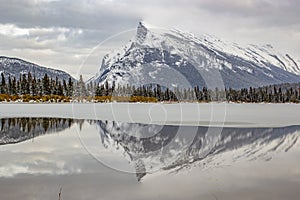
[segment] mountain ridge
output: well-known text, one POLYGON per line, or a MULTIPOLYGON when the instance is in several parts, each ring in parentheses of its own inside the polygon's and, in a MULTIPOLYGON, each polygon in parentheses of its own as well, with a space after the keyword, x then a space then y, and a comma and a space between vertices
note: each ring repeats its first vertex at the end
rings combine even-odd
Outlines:
POLYGON ((283 54, 279 53, 270 45, 259 47, 255 45, 250 45, 244 48, 234 43, 230 44, 207 34, 197 38, 193 34, 174 29, 166 31, 165 29, 153 30, 149 29, 145 23, 139 22, 136 35, 133 40, 122 49, 112 54, 107 54, 103 59, 101 64, 99 76, 93 77, 90 81, 98 82, 102 84, 106 81, 111 83, 141 85, 156 83, 163 85, 169 88, 180 86, 184 87, 203 86, 214 88, 219 86, 236 88, 249 87, 256 87, 264 85, 299 82, 300 78, 300 64, 288 54, 283 54), (173 77, 171 81, 169 77, 173 77))
POLYGON ((74 81, 75 80, 76 80, 73 76, 63 70, 55 69, 48 67, 42 66, 26 60, 19 58, 16 57, 0 56, 0 73, 4 73, 4 76, 7 80, 9 76, 14 77, 18 80, 21 73, 22 74, 27 74, 29 71, 33 76, 35 75, 37 79, 42 79, 45 74, 47 73, 47 75, 53 78, 57 77, 60 80, 66 80, 70 78, 74 81))

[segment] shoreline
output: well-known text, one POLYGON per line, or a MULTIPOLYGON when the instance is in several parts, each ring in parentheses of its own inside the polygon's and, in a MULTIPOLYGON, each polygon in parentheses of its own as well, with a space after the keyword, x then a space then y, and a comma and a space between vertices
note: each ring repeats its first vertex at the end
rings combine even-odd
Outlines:
POLYGON ((221 102, 213 103, 160 103, 162 102, 154 103, 21 103, 0 103, 0 118, 17 117, 46 117, 69 118, 79 119, 102 120, 107 120, 121 122, 152 124, 171 125, 194 126, 205 126, 228 127, 279 127, 296 125, 300 125, 300 104, 287 103, 283 104, 275 103, 225 103, 221 102))
POLYGON ((0 106, 2 104, 25 104, 23 105, 32 104, 42 104, 46 105, 53 104, 167 104, 165 105, 172 104, 239 104, 237 105, 246 104, 250 104, 250 105, 254 104, 261 105, 259 104, 267 105, 271 105, 269 104, 276 105, 290 105, 288 104, 296 105, 300 105, 300 103, 290 102, 286 102, 284 103, 280 102, 276 103, 268 102, 230 102, 220 101, 200 102, 190 102, 186 101, 176 102, 169 102, 159 101, 157 102, 0 102, 0 106))

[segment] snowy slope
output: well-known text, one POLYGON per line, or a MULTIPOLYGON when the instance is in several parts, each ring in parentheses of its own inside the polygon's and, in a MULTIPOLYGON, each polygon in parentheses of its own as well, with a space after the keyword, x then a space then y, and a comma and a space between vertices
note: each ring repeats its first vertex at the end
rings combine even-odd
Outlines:
POLYGON ((94 77, 89 81, 94 81, 102 83, 106 81, 122 84, 132 84, 139 85, 155 83, 169 87, 189 87, 197 85, 206 86, 211 88, 218 87, 230 87, 237 88, 253 86, 259 86, 287 82, 300 82, 300 64, 288 54, 284 54, 277 52, 274 48, 269 45, 261 47, 253 45, 242 47, 236 44, 222 41, 214 36, 204 35, 197 37, 190 33, 186 33, 178 30, 166 30, 150 29, 144 23, 140 22, 138 26, 135 38, 123 48, 106 55, 103 59, 100 70, 99 76, 94 77))
POLYGON ((42 79, 46 73, 50 77, 54 78, 58 77, 59 80, 67 80, 72 77, 73 82, 75 79, 69 74, 61 70, 57 70, 40 66, 17 58, 12 58, 8 57, 0 56, 0 74, 3 72, 6 78, 10 77, 8 76, 14 77, 19 80, 20 75, 23 74, 28 74, 29 71, 33 76, 35 75, 37 80, 38 79, 42 79))
POLYGON ((216 37, 211 35, 205 34, 198 36, 200 37, 195 37, 194 35, 185 33, 178 30, 173 31, 178 32, 181 36, 191 40, 192 41, 203 44, 204 45, 216 53, 221 52, 231 55, 239 57, 257 64, 262 66, 268 68, 269 65, 273 65, 292 73, 300 75, 300 65, 299 61, 294 60, 289 54, 283 54, 275 49, 269 44, 261 46, 259 46, 252 44, 245 46, 241 46, 235 43, 227 42, 223 41, 216 37))

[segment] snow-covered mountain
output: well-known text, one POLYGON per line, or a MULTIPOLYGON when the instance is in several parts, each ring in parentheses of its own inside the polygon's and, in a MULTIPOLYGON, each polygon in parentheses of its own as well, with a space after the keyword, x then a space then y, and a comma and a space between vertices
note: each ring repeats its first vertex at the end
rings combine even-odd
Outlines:
POLYGON ((18 80, 20 76, 20 74, 28 74, 28 71, 29 72, 38 79, 42 79, 46 73, 50 77, 54 79, 55 79, 57 76, 59 80, 65 80, 67 81, 70 77, 74 81, 75 79, 69 74, 61 70, 59 70, 43 67, 33 63, 28 62, 18 58, 13 58, 2 56, 0 56, 0 74, 4 73, 5 78, 8 78, 9 76, 14 77, 18 80))
POLYGON ((138 26, 136 35, 133 40, 123 48, 106 55, 102 61, 99 74, 90 80, 101 83, 114 81, 118 84, 131 84, 135 85, 158 84, 171 88, 176 86, 181 87, 192 87, 198 85, 212 88, 219 87, 226 87, 239 88, 253 86, 255 87, 265 85, 300 81, 300 63, 287 54, 283 54, 274 49, 271 45, 266 45, 261 47, 254 45, 250 45, 243 47, 237 44, 223 41, 211 35, 201 35, 197 37, 190 33, 186 33, 178 30, 166 30, 150 28, 141 21, 138 26))
POLYGON ((259 158, 268 160, 272 158, 274 152, 286 152, 299 144, 300 126, 294 126, 275 128, 235 128, 203 127, 141 124, 135 123, 126 123, 110 121, 97 121, 100 131, 101 141, 104 147, 114 152, 117 150, 135 167, 137 179, 140 180, 146 175, 155 173, 159 171, 174 172, 184 168, 188 168, 194 165, 199 165, 203 167, 215 167, 214 165, 230 164, 242 160, 251 160, 259 158), (230 154, 227 157, 223 154, 230 154))

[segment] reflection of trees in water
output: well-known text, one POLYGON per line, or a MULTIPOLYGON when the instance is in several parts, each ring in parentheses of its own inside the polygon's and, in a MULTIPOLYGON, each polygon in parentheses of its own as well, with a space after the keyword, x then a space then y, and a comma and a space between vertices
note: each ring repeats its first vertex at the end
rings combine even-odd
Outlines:
POLYGON ((4 118, 0 119, 0 144, 16 143, 30 139, 42 135, 61 131, 71 127, 73 123, 83 124, 84 120, 80 120, 68 118, 35 118, 27 117, 25 118, 4 118))

